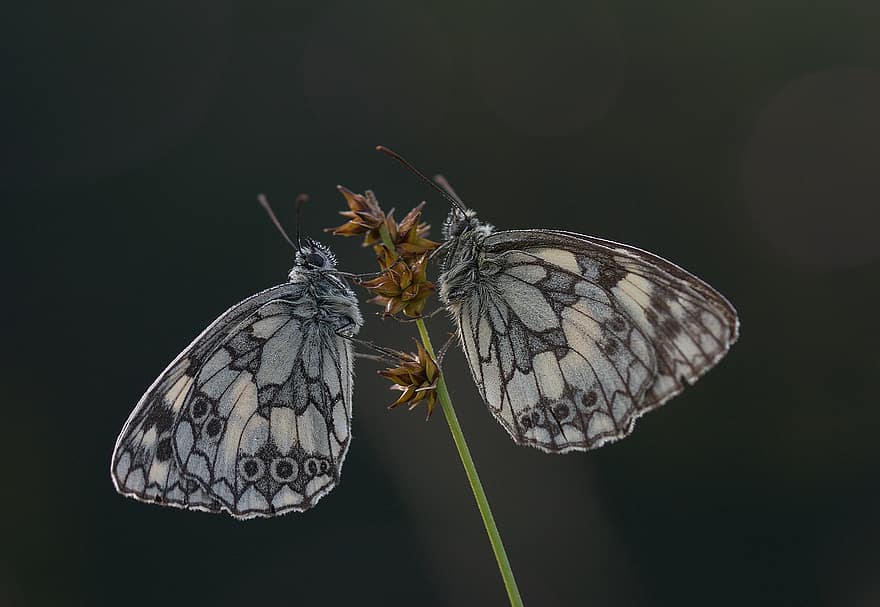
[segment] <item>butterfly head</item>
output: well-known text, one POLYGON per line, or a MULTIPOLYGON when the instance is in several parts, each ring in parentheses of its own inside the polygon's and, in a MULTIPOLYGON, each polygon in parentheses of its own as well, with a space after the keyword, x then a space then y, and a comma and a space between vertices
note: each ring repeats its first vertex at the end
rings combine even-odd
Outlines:
POLYGON ((300 243, 295 256, 294 267, 291 271, 291 276, 295 273, 320 272, 336 269, 337 261, 335 256, 328 247, 312 239, 304 239, 300 243))
POLYGON ((476 212, 470 209, 463 210, 457 207, 453 207, 450 211, 443 225, 442 233, 444 240, 448 241, 457 239, 469 232, 475 231, 487 235, 492 231, 492 226, 479 221, 476 216, 476 212))

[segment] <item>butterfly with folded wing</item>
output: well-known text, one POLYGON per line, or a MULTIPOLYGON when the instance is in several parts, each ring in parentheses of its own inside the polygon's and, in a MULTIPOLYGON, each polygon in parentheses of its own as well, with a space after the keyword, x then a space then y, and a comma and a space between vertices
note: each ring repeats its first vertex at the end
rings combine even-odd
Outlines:
POLYGON ((666 402, 714 366, 737 340, 740 324, 734 307, 711 286, 669 261, 635 247, 567 231, 539 229, 499 231, 477 219, 448 186, 443 189, 395 153, 379 145, 378 149, 398 160, 441 192, 453 205, 445 223, 440 298, 457 323, 459 339, 477 387, 488 408, 516 443, 553 453, 591 450, 630 434, 638 417, 666 402))
POLYGON ((111 461, 111 477, 118 492, 138 500, 195 510, 224 512, 238 519, 273 516, 311 508, 338 483, 351 438, 353 371, 352 339, 363 323, 355 296, 337 270, 335 257, 327 247, 310 239, 293 242, 283 234, 295 249, 294 265, 287 282, 251 296, 227 310, 174 359, 139 400, 118 437, 111 461))

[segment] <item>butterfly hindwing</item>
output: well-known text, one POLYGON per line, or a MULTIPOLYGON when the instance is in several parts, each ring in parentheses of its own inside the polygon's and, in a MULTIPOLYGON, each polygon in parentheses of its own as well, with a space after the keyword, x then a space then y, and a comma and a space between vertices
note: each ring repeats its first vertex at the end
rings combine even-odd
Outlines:
POLYGON ((360 317, 352 297, 354 325, 344 316, 316 322, 316 297, 302 284, 290 283, 262 292, 228 310, 170 365, 143 397, 120 435, 113 458, 112 475, 118 491, 134 497, 192 509, 223 510, 240 519, 309 509, 336 484, 350 440, 352 377, 351 345, 337 330, 357 331, 360 317))
POLYGON ((626 315, 620 314, 607 294, 579 277, 529 252, 512 250, 494 256, 486 263, 498 266, 491 282, 483 282, 459 308, 460 332, 475 381, 490 409, 517 442, 554 452, 589 449, 621 434, 630 422, 634 409, 649 387, 656 365, 647 337, 626 315))
POLYGON ((138 402, 118 437, 111 462, 111 476, 118 491, 138 499, 197 509, 217 510, 220 504, 205 493, 195 480, 182 478, 173 453, 173 433, 191 391, 194 378, 203 363, 230 331, 262 304, 283 295, 298 296, 302 287, 286 284, 261 292, 237 304, 222 314, 204 331, 163 371, 138 402))
POLYGON ((329 328, 309 321, 314 303, 277 300, 264 305, 229 337, 204 365, 195 380, 195 389, 187 404, 188 413, 180 419, 175 432, 175 448, 185 475, 194 477, 210 490, 231 513, 239 517, 308 509, 337 483, 350 438, 351 353, 349 343, 329 328))

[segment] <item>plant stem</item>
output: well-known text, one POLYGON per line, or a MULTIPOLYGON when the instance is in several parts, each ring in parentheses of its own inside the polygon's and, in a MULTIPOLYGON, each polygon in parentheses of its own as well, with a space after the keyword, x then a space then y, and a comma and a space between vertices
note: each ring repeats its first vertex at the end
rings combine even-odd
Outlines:
MULTIPOLYGON (((512 569, 486 495, 457 417, 441 370, 437 388, 438 398, 476 501, 506 589, 511 606, 522 607, 522 601, 512 569)), ((424 346, 432 358, 437 359, 423 319, 418 319, 416 323, 424 346)))
MULTIPOLYGON (((512 607, 522 607, 522 601, 513 572, 485 492, 453 406, 446 384, 444 375, 441 368, 437 388, 438 398, 478 507, 512 607)), ((422 319, 417 319, 416 323, 423 345, 430 356, 436 361, 436 355, 425 324, 422 319)), ((391 251, 396 253, 396 249, 391 239, 386 226, 383 224, 380 228, 383 244, 391 251)))

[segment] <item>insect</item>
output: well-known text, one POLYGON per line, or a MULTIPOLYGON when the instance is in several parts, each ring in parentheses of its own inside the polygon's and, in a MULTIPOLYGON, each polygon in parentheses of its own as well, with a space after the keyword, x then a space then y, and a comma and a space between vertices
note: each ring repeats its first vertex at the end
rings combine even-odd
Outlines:
POLYGON ((638 417, 668 401, 716 364, 738 338, 739 321, 734 307, 709 285, 669 261, 635 247, 566 231, 542 229, 499 231, 477 219, 448 186, 442 189, 394 152, 378 146, 436 188, 453 206, 445 222, 440 297, 458 325, 458 334, 475 383, 488 408, 516 443, 552 453, 589 450, 629 435, 638 417))
POLYGON ((118 437, 111 462, 111 477, 118 492, 140 500, 195 510, 223 511, 239 519, 272 516, 309 509, 337 484, 351 438, 353 366, 351 338, 364 323, 354 295, 337 271, 335 257, 326 246, 309 239, 291 242, 263 197, 259 200, 296 253, 288 282, 253 295, 223 313, 171 362, 140 399, 118 437))

